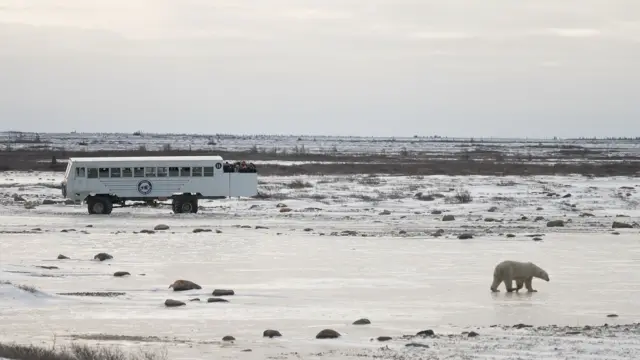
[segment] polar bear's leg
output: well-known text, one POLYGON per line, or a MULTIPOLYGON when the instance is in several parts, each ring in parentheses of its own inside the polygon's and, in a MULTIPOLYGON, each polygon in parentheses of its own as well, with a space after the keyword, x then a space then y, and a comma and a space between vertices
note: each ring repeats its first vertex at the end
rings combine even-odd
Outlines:
POLYGON ((525 281, 525 285, 529 293, 530 292, 537 292, 537 290, 534 290, 532 287, 532 281, 533 277, 528 277, 525 281))
POLYGON ((499 292, 498 287, 502 281, 502 279, 498 276, 495 274, 494 273, 493 280, 493 281, 490 288, 492 292, 499 292))
POLYGON ((514 288, 513 287, 513 273, 510 268, 509 270, 504 272, 504 276, 503 280, 505 284, 508 293, 509 292, 513 292, 514 288))
POLYGON ((519 280, 521 279, 517 280, 516 281, 516 291, 517 291, 521 290, 524 286, 524 280, 519 280))

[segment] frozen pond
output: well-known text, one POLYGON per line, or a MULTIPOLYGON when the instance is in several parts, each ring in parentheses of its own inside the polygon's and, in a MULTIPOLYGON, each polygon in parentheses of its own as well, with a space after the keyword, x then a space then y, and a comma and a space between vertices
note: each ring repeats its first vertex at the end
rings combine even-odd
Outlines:
MULTIPOLYGON (((312 339, 322 328, 332 328, 344 334, 341 342, 367 344, 370 338, 382 335, 411 334, 429 327, 437 331, 457 327, 483 327, 494 324, 573 325, 640 322, 640 246, 635 235, 550 234, 542 242, 475 239, 462 241, 455 239, 335 237, 287 233, 287 227, 248 231, 229 227, 223 222, 166 218, 161 221, 173 227, 168 233, 132 234, 133 230, 151 227, 159 221, 146 219, 124 224, 115 219, 82 218, 95 224, 88 235, 79 233, 3 234, 0 244, 1 279, 34 286, 49 295, 0 307, 2 318, 0 333, 9 334, 15 339, 50 341, 51 337, 95 333, 166 337, 205 342, 230 334, 247 342, 260 343, 263 329, 273 328, 282 332, 285 340, 276 346, 293 349, 312 339), (551 282, 533 279, 538 293, 492 294, 489 289, 493 267, 503 259, 532 261, 549 271, 551 282), (205 300, 216 289, 235 289, 236 295, 228 298, 230 303, 189 302, 182 308, 168 309, 163 306, 164 299, 188 300, 197 296, 205 300), (125 296, 110 298, 59 296, 57 292, 125 291, 125 296), (200 284, 204 289, 176 294, 166 287, 176 279, 188 279, 200 284), (191 233, 192 228, 207 225, 222 229, 222 233, 191 233), (115 259, 101 262, 90 260, 97 252, 111 253, 115 259), (350 324, 361 316, 371 319, 373 325, 359 328, 350 324), (131 277, 113 278, 114 271, 130 271, 131 277), (35 265, 55 265, 60 269, 44 270, 35 265), (69 256, 72 260, 54 260, 59 253, 69 256), (109 234, 115 229, 128 232, 116 235, 109 234), (606 318, 609 313, 620 314, 619 318, 606 318)), ((221 351, 219 347, 203 346, 204 351, 221 351)), ((77 227, 79 220, 69 218, 77 227)))

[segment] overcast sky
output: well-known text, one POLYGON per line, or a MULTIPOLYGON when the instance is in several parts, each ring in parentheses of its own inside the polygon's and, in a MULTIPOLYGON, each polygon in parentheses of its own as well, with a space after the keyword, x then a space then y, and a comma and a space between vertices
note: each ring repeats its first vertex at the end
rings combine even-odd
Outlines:
POLYGON ((153 0, 0 0, 0 130, 57 131, 232 133, 274 133, 385 136, 413 135, 546 137, 591 136, 640 136, 640 0, 153 0))

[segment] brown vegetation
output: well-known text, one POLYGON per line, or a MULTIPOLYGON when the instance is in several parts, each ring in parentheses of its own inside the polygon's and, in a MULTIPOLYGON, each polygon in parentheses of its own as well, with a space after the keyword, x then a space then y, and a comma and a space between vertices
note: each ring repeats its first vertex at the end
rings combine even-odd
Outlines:
POLYGON ((14 344, 6 344, 0 343, 0 358, 22 360, 144 360, 167 359, 166 353, 157 354, 146 352, 141 352, 138 354, 126 354, 117 348, 91 347, 87 345, 83 345, 73 344, 67 347, 53 348, 38 347, 33 345, 29 346, 14 344))
POLYGON ((395 155, 375 154, 349 155, 332 153, 324 154, 296 153, 278 153, 246 151, 241 152, 219 151, 183 151, 179 150, 161 151, 134 150, 128 151, 97 151, 93 152, 48 150, 16 150, 12 151, 0 151, 0 171, 65 171, 66 164, 62 162, 52 163, 52 158, 63 159, 70 157, 105 156, 168 156, 191 155, 219 155, 228 160, 266 160, 332 162, 333 163, 313 163, 294 165, 258 165, 258 173, 263 176, 274 175, 288 176, 293 175, 387 174, 392 175, 484 175, 491 176, 514 175, 558 175, 579 174, 589 176, 635 176, 638 172, 638 159, 631 157, 619 162, 606 162, 598 158, 588 162, 582 157, 570 154, 561 158, 565 163, 546 163, 541 159, 524 159, 519 156, 510 156, 503 154, 462 152, 447 156, 432 154, 415 154, 395 155), (581 162, 571 163, 572 159, 581 162))

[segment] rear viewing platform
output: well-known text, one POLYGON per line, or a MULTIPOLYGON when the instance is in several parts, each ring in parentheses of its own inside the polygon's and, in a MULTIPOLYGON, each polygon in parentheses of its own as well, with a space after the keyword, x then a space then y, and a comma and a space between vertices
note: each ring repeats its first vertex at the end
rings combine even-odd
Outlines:
POLYGON ((62 185, 63 196, 76 202, 86 202, 89 214, 110 214, 114 205, 126 206, 126 201, 149 201, 158 200, 163 201, 171 199, 174 213, 197 213, 199 199, 219 199, 229 197, 249 197, 257 195, 257 170, 254 164, 241 161, 230 163, 225 161, 219 156, 151 156, 147 157, 75 157, 69 159, 62 185))

